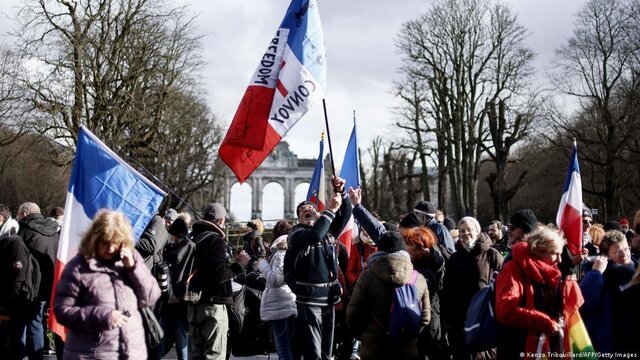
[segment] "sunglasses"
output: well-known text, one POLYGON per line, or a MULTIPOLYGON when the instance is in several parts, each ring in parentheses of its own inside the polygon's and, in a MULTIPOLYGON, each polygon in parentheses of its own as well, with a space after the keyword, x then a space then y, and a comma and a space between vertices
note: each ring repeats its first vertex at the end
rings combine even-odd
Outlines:
POLYGON ((584 220, 582 221, 584 225, 588 224, 591 225, 592 223, 592 221, 588 220, 584 220))

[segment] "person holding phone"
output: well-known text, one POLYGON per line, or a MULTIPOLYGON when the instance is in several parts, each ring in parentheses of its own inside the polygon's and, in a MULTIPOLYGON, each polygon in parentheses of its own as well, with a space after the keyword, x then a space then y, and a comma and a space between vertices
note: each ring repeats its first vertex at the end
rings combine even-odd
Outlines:
POLYGON ((150 271, 144 264, 143 257, 133 248, 133 231, 128 219, 118 211, 101 210, 80 242, 78 254, 67 263, 56 288, 53 309, 59 323, 68 328, 64 351, 63 359, 93 358, 97 359, 146 358, 147 351, 145 343, 144 330, 138 309, 153 305, 160 296, 160 289, 150 271))

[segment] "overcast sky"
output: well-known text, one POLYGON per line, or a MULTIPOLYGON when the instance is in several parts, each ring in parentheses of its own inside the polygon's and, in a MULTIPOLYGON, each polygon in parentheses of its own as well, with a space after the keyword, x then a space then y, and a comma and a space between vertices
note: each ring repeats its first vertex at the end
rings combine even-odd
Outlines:
MULTIPOLYGON (((318 0, 323 27, 328 61, 326 98, 335 160, 338 172, 351 128, 353 110, 356 110, 360 147, 365 148, 376 135, 386 136, 396 131, 390 125, 394 119, 393 109, 392 84, 398 77, 397 70, 401 60, 393 43, 402 23, 427 11, 432 1, 418 0, 318 0)), ((273 36, 289 4, 289 0, 182 0, 173 2, 189 4, 197 18, 199 29, 203 34, 203 58, 207 63, 202 73, 210 108, 226 123, 230 122, 259 60, 273 36)), ((509 0, 522 24, 530 30, 529 44, 538 54, 536 65, 540 75, 548 68, 554 50, 564 43, 571 34, 575 14, 586 0, 509 0)), ((323 112, 320 106, 313 109, 299 121, 284 139, 299 158, 316 158, 320 134, 324 128, 323 112)), ((8 17, 19 0, 0 0, 2 42, 9 39, 4 35, 13 25, 8 17)), ((246 194, 236 200, 232 194, 232 202, 243 202, 241 208, 233 209, 241 218, 248 217, 249 205, 245 203, 246 194)), ((283 210, 279 207, 265 215, 277 217, 283 210)), ((274 203, 272 199, 265 198, 265 204, 274 203)))

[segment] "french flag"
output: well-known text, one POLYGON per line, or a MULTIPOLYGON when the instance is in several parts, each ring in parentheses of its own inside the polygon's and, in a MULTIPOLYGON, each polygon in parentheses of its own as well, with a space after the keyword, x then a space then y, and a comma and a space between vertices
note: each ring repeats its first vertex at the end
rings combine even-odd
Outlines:
POLYGON ((326 179, 324 163, 324 133, 320 142, 320 150, 318 158, 316 162, 314 170, 306 198, 310 202, 315 204, 319 211, 323 211, 325 209, 326 199, 326 179))
MULTIPOLYGON (((360 178, 360 166, 358 152, 357 132, 355 118, 355 110, 354 113, 354 123, 353 127, 346 150, 341 169, 340 175, 345 181, 345 191, 348 191, 349 187, 356 188, 360 187, 361 183, 360 178)), ((356 232, 354 219, 352 215, 340 234, 338 238, 346 247, 349 256, 350 256, 351 246, 353 237, 356 232)), ((348 199, 344 201, 349 201, 348 199)))
POLYGON ((583 230, 582 223, 582 189, 580 172, 577 154, 577 146, 574 140, 572 154, 562 196, 557 215, 556 222, 559 228, 564 234, 569 249, 573 255, 581 254, 582 246, 582 234, 583 230))
MULTIPOLYGON (((92 133, 82 126, 79 132, 76 152, 65 204, 65 214, 61 230, 54 276, 54 284, 51 299, 52 305, 56 285, 66 263, 76 255, 81 238, 91 225, 92 220, 100 209, 118 210, 128 217, 132 225, 136 242, 142 234, 147 225, 156 213, 166 194, 120 158, 92 133)), ((50 329, 64 338, 64 327, 58 323, 53 312, 50 312, 48 322, 50 329)))
POLYGON ((316 0, 293 0, 290 5, 280 26, 263 55, 238 108, 219 150, 220 157, 235 174, 239 182, 243 183, 262 162, 270 152, 303 115, 324 98, 326 86, 326 55, 320 19, 316 0))

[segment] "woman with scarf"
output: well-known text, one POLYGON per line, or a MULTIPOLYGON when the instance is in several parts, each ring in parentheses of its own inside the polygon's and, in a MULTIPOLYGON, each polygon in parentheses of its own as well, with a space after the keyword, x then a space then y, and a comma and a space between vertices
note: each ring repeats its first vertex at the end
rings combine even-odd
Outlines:
POLYGON ((465 346, 464 335, 464 323, 469 305, 472 299, 477 292, 489 284, 494 272, 499 271, 502 267, 503 259, 499 251, 493 248, 491 239, 481 232, 481 228, 477 220, 472 217, 464 217, 458 222, 459 232, 459 240, 456 244, 456 251, 446 263, 441 300, 442 322, 448 333, 453 360, 465 359, 492 359, 496 356, 494 350, 479 352, 473 352, 465 346))
POLYGON ((626 237, 622 232, 615 230, 606 232, 600 244, 600 251, 602 255, 596 257, 591 265, 591 270, 587 271, 580 285, 584 299, 584 303, 580 309, 585 325, 591 337, 595 351, 605 353, 622 352, 624 334, 622 330, 622 324, 627 309, 623 306, 622 291, 628 287, 635 271, 626 237))
POLYGON ((582 302, 580 290, 574 276, 568 276, 563 280, 559 266, 565 241, 558 232, 547 227, 540 227, 528 236, 526 241, 515 244, 512 252, 513 260, 505 264, 496 281, 496 318, 503 326, 498 342, 497 353, 499 359, 521 359, 523 353, 525 359, 538 359, 537 353, 547 354, 549 352, 558 354, 562 351, 572 351, 566 347, 564 339, 568 339, 568 328, 565 320, 577 311, 582 302))

